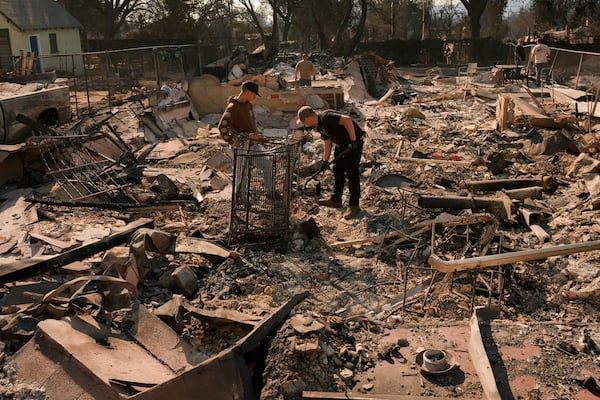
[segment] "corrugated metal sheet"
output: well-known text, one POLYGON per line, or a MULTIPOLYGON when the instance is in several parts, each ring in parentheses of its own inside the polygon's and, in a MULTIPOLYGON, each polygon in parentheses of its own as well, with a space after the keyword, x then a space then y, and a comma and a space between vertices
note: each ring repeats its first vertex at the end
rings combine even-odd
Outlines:
POLYGON ((13 23, 22 30, 27 30, 53 28, 66 28, 81 27, 81 24, 62 6, 52 0, 0 0, 0 13, 7 17, 13 23))

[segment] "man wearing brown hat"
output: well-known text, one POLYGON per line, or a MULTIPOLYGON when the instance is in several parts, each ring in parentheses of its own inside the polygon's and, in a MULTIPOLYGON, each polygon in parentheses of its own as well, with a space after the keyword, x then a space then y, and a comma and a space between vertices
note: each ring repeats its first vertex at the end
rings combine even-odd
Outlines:
POLYGON ((320 200, 319 205, 338 208, 342 206, 342 196, 346 178, 348 182, 349 195, 349 207, 343 218, 348 219, 355 218, 360 212, 359 200, 360 196, 360 175, 359 166, 362 153, 364 132, 355 121, 348 116, 333 110, 327 110, 316 112, 309 106, 303 106, 297 111, 298 121, 308 127, 314 127, 320 134, 324 142, 324 149, 321 170, 329 169, 329 161, 333 144, 335 144, 334 156, 336 157, 346 149, 351 148, 345 155, 336 161, 333 167, 334 179, 334 190, 330 199, 320 200))
POLYGON ((233 147, 238 147, 246 141, 251 140, 258 142, 262 141, 263 136, 258 131, 256 125, 252 102, 258 95, 260 97, 258 85, 254 82, 250 81, 245 81, 241 86, 241 90, 239 94, 228 99, 227 106, 218 124, 218 128, 222 138, 233 147))
MULTIPOLYGON (((250 81, 245 81, 241 86, 240 94, 232 96, 228 99, 227 107, 221 117, 218 127, 221 136, 233 149, 242 146, 246 146, 252 150, 261 152, 265 151, 264 147, 260 144, 266 141, 263 135, 258 132, 254 115, 252 102, 257 96, 260 97, 258 85, 254 82, 250 81)), ((274 189, 271 171, 273 167, 266 157, 261 157, 256 159, 256 166, 262 170, 265 186, 267 193, 272 193, 274 189)), ((245 192, 249 189, 245 186, 235 188, 241 192, 245 192)), ((246 179, 241 179, 238 181, 244 183, 246 179)), ((243 168, 246 174, 248 172, 247 168, 243 168)))

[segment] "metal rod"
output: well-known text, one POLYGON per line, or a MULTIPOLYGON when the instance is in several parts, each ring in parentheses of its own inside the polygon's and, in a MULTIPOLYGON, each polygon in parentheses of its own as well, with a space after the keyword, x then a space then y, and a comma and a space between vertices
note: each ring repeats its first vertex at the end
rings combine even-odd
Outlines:
POLYGON ((584 242, 538 249, 533 249, 521 251, 484 256, 457 260, 447 261, 441 259, 434 254, 431 254, 428 259, 429 264, 438 271, 443 272, 450 272, 510 264, 517 262, 540 260, 555 256, 572 254, 574 253, 591 251, 600 249, 600 240, 595 241, 584 242))

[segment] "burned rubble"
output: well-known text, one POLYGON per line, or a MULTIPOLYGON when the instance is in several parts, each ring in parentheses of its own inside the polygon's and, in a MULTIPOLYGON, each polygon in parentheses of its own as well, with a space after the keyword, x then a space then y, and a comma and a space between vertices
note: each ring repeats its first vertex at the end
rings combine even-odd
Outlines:
POLYGON ((0 393, 1 398, 198 398, 322 399, 445 398, 586 398, 598 393, 600 338, 598 314, 600 208, 598 87, 576 90, 559 85, 529 89, 527 82, 506 82, 494 68, 463 77, 458 71, 403 69, 373 54, 365 54, 341 66, 322 70, 313 88, 294 88, 292 71, 284 64, 264 75, 246 76, 224 83, 208 75, 192 78, 171 102, 131 101, 52 129, 21 119, 35 134, 20 145, 0 146, 0 160, 18 159, 19 172, 3 173, 0 236, 0 278, 2 282, 0 344, 3 365, 0 393), (254 109, 272 148, 286 149, 283 197, 250 197, 243 208, 234 199, 235 166, 216 128, 226 97, 236 92, 243 79, 254 79, 265 93, 254 109), (315 174, 322 147, 317 133, 295 125, 297 104, 340 109, 358 119, 368 134, 361 163, 362 211, 357 219, 343 220, 339 210, 320 207, 316 200, 329 194, 333 179, 330 173, 315 174))

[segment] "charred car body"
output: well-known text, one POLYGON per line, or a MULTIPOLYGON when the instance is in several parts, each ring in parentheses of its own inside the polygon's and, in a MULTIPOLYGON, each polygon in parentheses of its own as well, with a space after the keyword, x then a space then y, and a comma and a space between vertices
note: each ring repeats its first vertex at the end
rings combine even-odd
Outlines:
POLYGON ((15 85, 0 89, 0 144, 13 144, 21 142, 31 135, 31 129, 17 120, 17 115, 21 114, 46 126, 57 126, 65 123, 71 119, 70 96, 69 87, 60 85, 34 85, 30 84, 21 86, 15 85))

